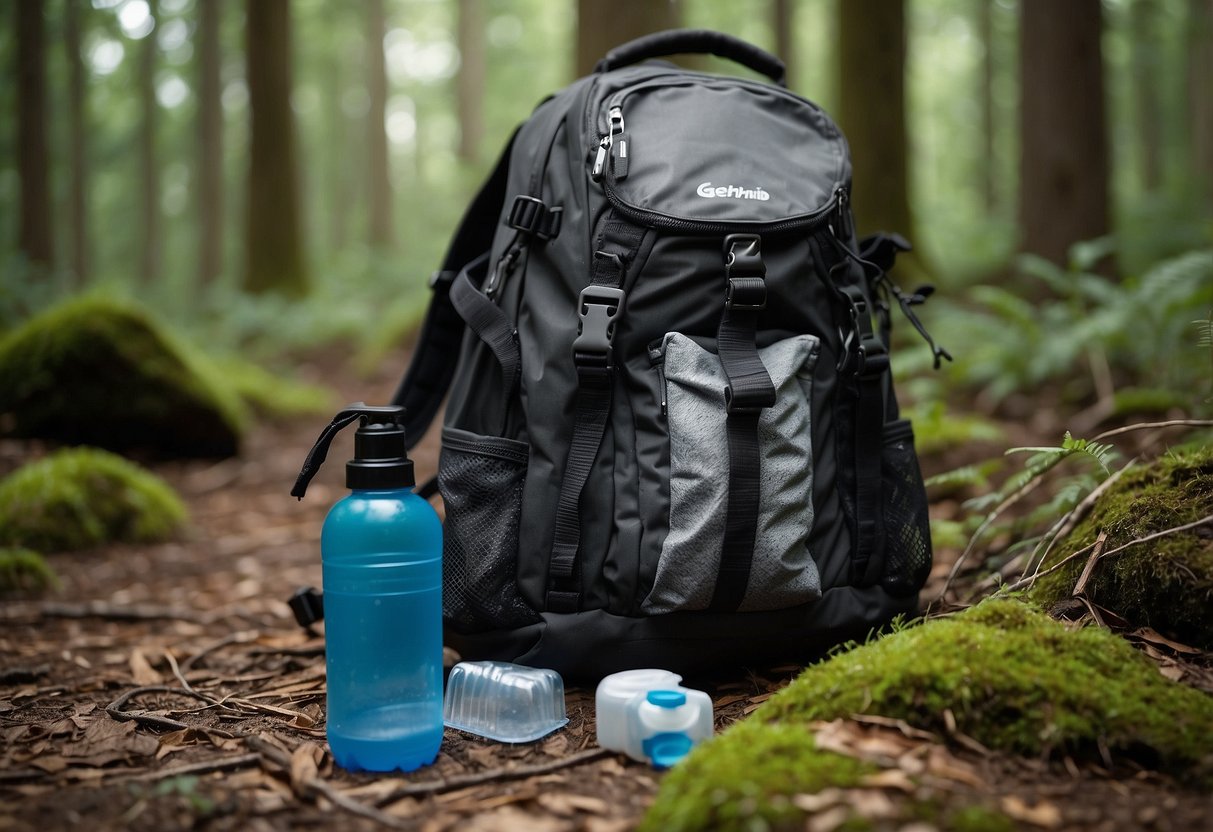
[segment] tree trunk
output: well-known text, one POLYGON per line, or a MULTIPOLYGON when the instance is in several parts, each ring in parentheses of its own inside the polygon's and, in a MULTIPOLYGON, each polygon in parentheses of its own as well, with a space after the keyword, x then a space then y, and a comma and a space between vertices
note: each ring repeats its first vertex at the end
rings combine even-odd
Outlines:
POLYGON ((794 59, 793 34, 795 30, 794 15, 794 0, 772 0, 771 7, 773 35, 774 35, 775 53, 784 63, 789 86, 793 86, 793 67, 794 59))
POLYGON ((1156 0, 1135 0, 1129 6, 1131 30, 1131 61, 1141 170, 1140 177, 1143 190, 1148 193, 1159 189, 1162 179, 1162 114, 1160 99, 1163 92, 1159 84, 1160 45, 1157 34, 1158 8, 1156 0))
POLYGON ((1103 72, 1100 41, 1101 17, 1100 0, 1022 0, 1020 31, 1021 113, 1021 151, 1019 217, 1022 249, 1061 264, 1067 263, 1068 248, 1074 243, 1103 236, 1109 231, 1108 188, 1108 144, 1106 132, 1103 72))
POLYGON ((43 0, 26 0, 16 4, 17 50, 17 121, 18 167, 20 186, 20 216, 18 246, 32 264, 51 266, 53 261, 46 119, 46 80, 43 7, 43 0))
POLYGON ((157 0, 148 0, 149 11, 156 27, 145 37, 141 47, 140 65, 138 71, 138 87, 142 110, 142 117, 139 134, 139 148, 143 243, 141 254, 139 276, 143 283, 148 284, 159 278, 162 265, 162 244, 159 173, 156 146, 158 110, 155 87, 159 29, 161 24, 157 0))
POLYGON ((291 38, 288 0, 247 0, 246 46, 250 120, 250 157, 243 287, 250 292, 278 291, 290 295, 303 295, 308 287, 302 245, 293 115, 291 108, 291 38))
POLYGON ((388 94, 384 47, 386 24, 383 0, 370 0, 366 5, 367 19, 368 86, 370 105, 367 120, 369 147, 370 241, 371 245, 380 248, 390 248, 394 238, 392 218, 392 188, 386 131, 386 106, 388 94))
POLYGON ((197 163, 199 227, 198 242, 198 281, 201 286, 213 283, 223 269, 223 201, 224 195, 222 90, 220 34, 221 0, 205 0, 198 5, 198 25, 196 39, 199 60, 197 138, 197 163))
POLYGON ((993 3, 988 0, 976 0, 978 11, 978 28, 979 40, 982 46, 982 59, 980 95, 982 141, 980 167, 983 202, 988 215, 993 215, 998 208, 996 146, 995 142, 994 67, 993 3))
POLYGON ((485 59, 484 17, 481 0, 458 0, 458 28, 457 37, 460 56, 460 68, 456 80, 457 105, 460 134, 458 153, 460 159, 466 162, 474 162, 478 159, 483 130, 483 104, 486 72, 485 59))
POLYGON ((71 264, 77 285, 84 285, 88 278, 87 179, 85 148, 85 78, 81 48, 80 21, 82 0, 65 0, 64 13, 64 26, 65 50, 69 72, 68 117, 70 166, 71 172, 69 207, 71 242, 71 264))
POLYGON ((680 0, 615 0, 611 3, 600 0, 578 0, 577 48, 576 53, 576 75, 581 76, 591 73, 596 63, 611 49, 639 36, 664 29, 677 27, 681 18, 680 0))
POLYGON ((839 3, 840 125, 850 144, 854 165, 851 200, 859 232, 863 234, 886 230, 912 236, 908 189, 904 81, 907 46, 903 2, 887 0, 848 0, 839 3))
POLYGON ((1190 165, 1192 174, 1202 189, 1205 206, 1213 210, 1213 0, 1188 0, 1187 90, 1190 131, 1190 165))

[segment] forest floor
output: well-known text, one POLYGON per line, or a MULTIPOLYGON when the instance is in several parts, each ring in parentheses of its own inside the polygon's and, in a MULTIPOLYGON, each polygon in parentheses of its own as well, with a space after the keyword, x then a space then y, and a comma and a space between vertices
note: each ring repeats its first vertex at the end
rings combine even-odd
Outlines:
MULTIPOLYGON (((633 829, 658 788, 661 775, 648 766, 597 750, 591 687, 568 687, 569 726, 536 743, 512 747, 447 729, 436 765, 408 775, 350 774, 334 766, 324 744, 324 639, 299 629, 284 602, 296 586, 320 585, 319 532, 326 510, 344 493, 342 465, 349 439, 340 440, 301 504, 287 495, 304 457, 325 421, 322 417, 258 426, 236 460, 154 466, 184 496, 192 515, 188 534, 176 542, 152 546, 116 546, 53 557, 63 588, 47 598, 0 601, 0 830, 111 829, 279 829, 338 825, 344 829, 607 831, 633 829)), ((833 832, 854 811, 877 829, 932 830, 931 819, 906 815, 908 797, 940 806, 984 804, 1025 829, 1213 829, 1213 801, 1162 776, 1118 762, 1114 771, 1086 763, 1018 758, 992 753, 959 735, 944 739, 899 723, 861 718, 817 726, 819 746, 875 762, 885 771, 863 788, 801 796, 812 832, 833 832)), ((785 666, 688 681, 713 695, 717 730, 743 718, 801 669, 785 666)), ((314 367, 310 371, 354 400, 387 401, 396 380, 388 370, 369 383, 314 367)), ((0 476, 31 456, 28 443, 0 443, 0 476)), ((437 468, 435 431, 413 453, 421 477, 437 468)), ((924 598, 937 594, 951 563, 941 557, 924 598)))

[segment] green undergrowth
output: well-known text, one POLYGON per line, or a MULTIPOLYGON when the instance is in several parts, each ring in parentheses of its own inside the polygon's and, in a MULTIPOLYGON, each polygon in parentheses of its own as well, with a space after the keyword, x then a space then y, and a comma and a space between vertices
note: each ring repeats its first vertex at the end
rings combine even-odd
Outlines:
MULTIPOLYGON (((1101 532, 1107 535, 1101 551, 1108 554, 1097 559, 1085 588, 1085 595, 1096 604, 1125 618, 1132 626, 1149 626, 1181 642, 1206 650, 1213 649, 1213 526, 1208 525, 1170 534, 1117 551, 1130 542, 1213 516, 1213 446, 1176 451, 1147 465, 1130 469, 1098 499, 1090 512, 1066 538, 1055 543, 1041 571, 1094 544, 1101 532)), ((1040 576, 1031 590, 1032 599, 1047 609, 1069 598, 1090 556, 1081 555, 1054 572, 1040 576)))
POLYGON ((27 464, 0 482, 0 544, 52 552, 82 549, 110 542, 148 543, 169 539, 184 523, 187 513, 180 499, 168 484, 149 472, 115 454, 91 447, 59 450, 46 458, 27 464))
POLYGON ((11 434, 121 450, 138 449, 164 456, 219 457, 235 454, 249 415, 238 395, 186 348, 177 343, 139 307, 115 300, 91 296, 65 302, 24 323, 0 342, 0 414, 6 414, 11 434))
POLYGON ((21 547, 0 547, 0 594, 38 592, 57 587, 59 582, 55 572, 40 553, 21 547))
POLYGON ((213 359, 214 370, 229 387, 256 413, 269 417, 326 414, 332 412, 339 404, 334 391, 327 387, 293 380, 242 359, 229 357, 213 359))
MULTIPOLYGON (((1096 627, 1073 631, 1017 599, 986 601, 958 615, 912 626, 814 665, 742 723, 700 747, 666 777, 642 828, 652 830, 799 828, 804 816, 790 798, 829 786, 852 786, 865 771, 857 762, 816 750, 808 724, 863 713, 903 720, 916 727, 946 735, 950 718, 958 731, 995 750, 1034 757, 1062 754, 1100 760, 1101 750, 1204 782, 1213 748, 1213 697, 1166 680, 1152 663, 1117 636, 1096 627)), ((959 815, 938 819, 943 828, 965 828, 959 815)))

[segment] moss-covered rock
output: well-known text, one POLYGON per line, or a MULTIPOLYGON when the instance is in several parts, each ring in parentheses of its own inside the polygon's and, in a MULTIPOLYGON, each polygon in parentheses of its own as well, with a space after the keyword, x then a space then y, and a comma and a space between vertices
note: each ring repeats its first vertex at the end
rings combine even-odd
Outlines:
POLYGON ((179 529, 186 517, 185 507, 170 486, 151 473, 114 454, 99 449, 81 448, 61 450, 43 459, 23 466, 0 482, 0 545, 27 547, 46 552, 82 549, 109 542, 154 542, 168 539, 179 529))
POLYGON ((15 548, 0 547, 0 595, 17 592, 37 592, 56 587, 58 583, 58 578, 43 556, 35 551, 19 547, 15 548))
MULTIPOLYGON (((1136 545, 1098 560, 1086 584, 1085 595, 1098 605, 1123 617, 1134 626, 1149 626, 1178 641, 1209 651, 1213 644, 1213 526, 1203 526, 1136 545)), ((1108 553, 1132 541, 1213 515, 1213 447, 1177 452, 1126 473, 1096 502, 1088 516, 1064 539, 1055 544, 1044 569, 1093 544, 1101 532, 1108 534, 1102 550, 1108 553)), ((1071 597, 1088 557, 1079 557, 1052 573, 1041 576, 1030 591, 1033 599, 1047 610, 1071 597)))
POLYGON ((136 449, 162 456, 185 457, 222 457, 236 453, 248 413, 238 395, 217 377, 217 373, 180 346, 137 307, 104 298, 90 297, 69 301, 38 316, 0 340, 0 425, 9 434, 126 451, 136 449))
MULTIPOLYGON (((1097 757, 1101 746, 1115 756, 1131 754, 1137 761, 1176 770, 1207 765, 1213 750, 1213 697, 1166 680, 1149 661, 1118 637, 1097 627, 1072 631, 1018 600, 988 601, 957 616, 907 628, 808 668, 798 679, 767 701, 751 718, 699 747, 666 777, 642 828, 649 830, 750 829, 755 816, 778 828, 803 822, 792 796, 817 791, 826 785, 846 787, 863 776, 860 763, 816 750, 808 723, 864 713, 899 719, 917 727, 946 734, 949 711, 957 730, 992 748, 1036 757, 1051 752, 1097 757)), ((943 828, 962 828, 961 815, 943 822, 943 828)))

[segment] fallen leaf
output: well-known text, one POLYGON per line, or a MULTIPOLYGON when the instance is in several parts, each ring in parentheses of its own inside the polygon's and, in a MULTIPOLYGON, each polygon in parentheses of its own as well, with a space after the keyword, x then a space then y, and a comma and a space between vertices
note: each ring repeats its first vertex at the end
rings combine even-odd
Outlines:
POLYGON ((798 794, 793 796, 791 800, 796 807, 807 813, 814 814, 845 801, 845 796, 841 789, 830 787, 813 794, 798 794))
POLYGON ((578 811, 594 815, 604 815, 608 813, 609 807, 605 801, 599 798, 563 792, 545 792, 537 796, 536 802, 546 810, 564 817, 574 817, 578 811))
POLYGON ((926 761, 926 771, 932 775, 944 779, 968 785, 980 790, 987 790, 989 786, 977 773, 973 767, 962 762, 949 753, 946 748, 937 746, 931 748, 926 761))
POLYGON ((810 832, 834 832, 851 818, 851 810, 845 806, 839 805, 819 814, 811 815, 806 822, 806 829, 810 832))
POLYGON ((1015 795, 1010 795, 1000 799, 1000 806, 1003 812, 1015 820, 1050 829, 1059 828, 1062 824, 1062 816, 1060 810, 1053 804, 1046 801, 1042 801, 1034 806, 1030 806, 1021 798, 1015 795))
POLYGON ((308 742, 303 742, 291 753, 290 772, 290 779, 292 790, 298 795, 303 796, 309 783, 317 778, 319 773, 319 763, 323 759, 324 751, 319 744, 308 742))
POLYGON ((918 786, 905 770, 898 769, 885 769, 879 772, 863 777, 861 782, 864 786, 893 789, 909 793, 915 792, 918 786))
POLYGON ((900 810, 897 804, 884 792, 874 789, 853 789, 848 791, 848 802, 861 817, 871 820, 878 820, 891 819, 900 816, 900 810))
POLYGON ((140 648, 135 648, 130 655, 128 662, 135 684, 144 686, 161 684, 163 680, 161 674, 154 670, 146 656, 140 648))
POLYGON ((1138 638, 1151 643, 1167 647, 1175 652, 1196 655, 1201 654, 1201 650, 1172 640, 1164 636, 1152 628, 1142 627, 1129 634, 1130 638, 1138 638))

